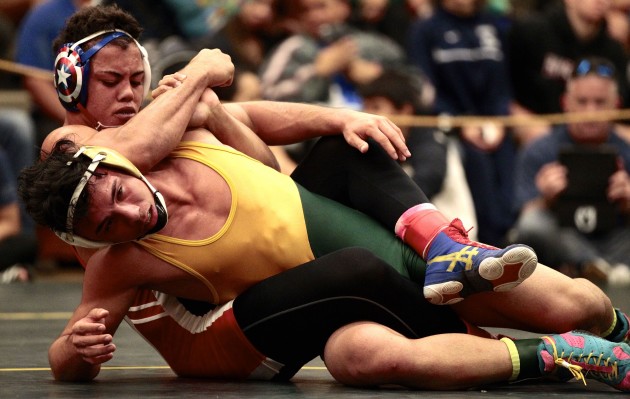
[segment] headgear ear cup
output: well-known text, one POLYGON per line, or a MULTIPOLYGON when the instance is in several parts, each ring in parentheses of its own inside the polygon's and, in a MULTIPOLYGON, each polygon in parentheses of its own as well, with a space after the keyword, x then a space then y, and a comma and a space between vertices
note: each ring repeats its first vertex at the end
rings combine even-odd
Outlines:
POLYGON ((89 59, 107 44, 118 37, 125 36, 131 38, 139 49, 143 60, 144 74, 144 89, 143 98, 146 98, 150 90, 151 76, 151 70, 146 49, 137 42, 132 36, 125 32, 120 30, 108 30, 94 33, 74 43, 64 44, 58 53, 55 63, 54 85, 57 91, 58 97, 61 103, 68 111, 75 112, 79 111, 78 105, 86 106, 88 93, 87 91, 89 75, 89 59), (105 35, 97 44, 84 52, 81 48, 80 45, 102 35, 105 35))
MULTIPOLYGON (((81 60, 81 56, 78 51, 74 50, 71 45, 66 44, 59 50, 55 62, 54 83, 57 93, 59 99, 64 108, 72 112, 78 112, 77 104, 80 102, 81 93, 83 85, 83 69, 81 60)), ((81 51, 80 47, 78 50, 81 51)))

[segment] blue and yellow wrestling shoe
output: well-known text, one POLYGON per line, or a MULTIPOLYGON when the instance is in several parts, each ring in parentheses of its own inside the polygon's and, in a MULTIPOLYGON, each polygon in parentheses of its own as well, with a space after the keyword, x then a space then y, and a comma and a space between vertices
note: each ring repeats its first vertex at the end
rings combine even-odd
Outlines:
POLYGON ((542 337, 543 342, 539 346, 539 366, 544 375, 552 375, 566 381, 575 378, 582 381, 586 384, 585 378, 590 378, 604 383, 623 392, 630 392, 630 347, 627 343, 612 342, 584 332, 572 332, 563 334, 542 337))
POLYGON ((431 242, 426 256, 427 267, 424 286, 424 297, 434 304, 453 304, 462 300, 467 296, 475 293, 489 291, 503 292, 514 288, 530 276, 534 271, 538 263, 537 257, 533 249, 525 245, 517 244, 501 249, 469 240, 467 233, 459 219, 454 219, 449 226, 440 231, 431 242))

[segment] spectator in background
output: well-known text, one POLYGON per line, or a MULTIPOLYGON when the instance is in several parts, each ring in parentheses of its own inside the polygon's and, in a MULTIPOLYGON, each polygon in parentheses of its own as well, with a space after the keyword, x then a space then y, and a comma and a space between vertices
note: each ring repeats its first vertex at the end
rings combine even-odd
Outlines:
POLYGON ((381 73, 384 65, 391 67, 405 64, 404 50, 392 40, 385 36, 364 32, 350 26, 348 22, 351 11, 349 0, 281 0, 295 33, 283 41, 279 45, 266 59, 260 71, 262 86, 263 98, 272 100, 317 103, 355 108, 360 108, 360 99, 356 92, 356 85, 370 81, 381 73))
MULTIPOLYGON (((403 168, 422 189, 437 208, 450 217, 458 216, 466 225, 473 226, 477 225, 472 197, 466 179, 457 142, 440 129, 399 125, 413 156, 402 163, 403 168)), ((367 84, 359 86, 358 90, 364 105, 363 111, 393 117, 400 115, 408 116, 426 114, 425 106, 422 105, 422 92, 424 83, 418 71, 385 70, 382 75, 367 84)), ((470 230, 468 235, 476 239, 476 230, 470 230)))
MULTIPOLYGON (((415 20, 419 20, 428 18, 433 12, 433 6, 434 0, 406 0, 406 4, 409 11, 412 16, 415 20)), ((406 44, 406 37, 405 39, 405 46, 406 44)))
MULTIPOLYGON (((504 45, 503 18, 483 11, 486 3, 482 0, 439 0, 433 14, 429 19, 414 22, 410 30, 408 50, 410 61, 422 70, 435 90, 435 99, 431 111, 436 114, 501 116, 508 114, 511 96, 504 45)), ((461 127, 460 135, 464 150, 464 164, 468 183, 474 200, 476 216, 479 224, 479 239, 496 246, 502 246, 507 232, 514 222, 515 216, 511 208, 513 188, 513 164, 516 151, 516 144, 509 130, 497 124, 484 126, 474 125, 461 127)))
MULTIPOLYGON (((37 254, 37 242, 34 234, 27 234, 22 229, 20 211, 17 194, 17 179, 12 172, 12 168, 5 149, 0 146, 0 283, 8 283, 16 281, 24 282, 30 279, 29 267, 34 264, 37 254)), ((0 138, 6 132, 4 121, 0 119, 0 138)))
POLYGON ((220 30, 193 41, 196 49, 207 48, 218 48, 231 57, 236 69, 257 74, 267 53, 286 36, 286 31, 278 15, 278 9, 277 0, 250 0, 243 3, 239 8, 236 14, 232 16, 220 30))
MULTIPOLYGON (((524 147, 518 159, 516 171, 516 188, 515 205, 521 215, 514 229, 513 239, 529 244, 535 249, 543 263, 571 274, 579 274, 595 279, 607 279, 610 283, 630 284, 628 265, 630 257, 630 229, 628 224, 630 212, 630 179, 627 171, 630 164, 630 145, 618 136, 612 122, 581 122, 560 126, 524 147), (606 145, 616 148, 619 156, 619 170, 608 179, 606 195, 610 202, 616 204, 618 215, 618 224, 608 231, 591 233, 583 232, 575 227, 561 227, 553 207, 568 186, 567 168, 559 162, 559 152, 565 145, 580 144, 591 147, 606 145)), ((605 59, 588 58, 579 62, 567 84, 562 103, 566 112, 583 112, 616 109, 620 102, 614 65, 605 59)))
POLYGON ((382 34, 392 39, 402 47, 406 45, 407 31, 409 26, 415 16, 408 5, 406 0, 355 0, 351 2, 353 4, 352 12, 349 23, 359 29, 382 34))
MULTIPOLYGON (((608 34, 606 18, 611 10, 611 1, 591 0, 564 0, 546 13, 515 21, 511 30, 508 41, 511 80, 514 92, 513 113, 525 115, 559 113, 563 111, 561 100, 566 82, 579 59, 589 56, 599 56, 609 59, 615 66, 618 71, 625 71, 628 62, 628 58, 621 43, 608 34)), ((533 127, 517 129, 522 143, 526 143, 549 131, 549 125, 542 124, 533 127)), ((628 105, 628 84, 625 74, 620 74, 618 78, 619 91, 624 105, 628 105)))
MULTIPOLYGON (((2 166, 7 169, 5 172, 9 174, 10 179, 15 183, 19 172, 25 167, 33 163, 36 153, 34 124, 26 111, 18 108, 13 108, 5 107, 0 109, 0 150, 5 152, 7 164, 2 166)), ((32 219, 25 211, 22 206, 21 211, 21 230, 25 233, 35 235, 35 225, 32 219)))
POLYGON ((627 53, 630 51, 630 0, 612 0, 612 6, 607 16, 607 26, 610 36, 619 41, 622 45, 627 53))
MULTIPOLYGON (((26 109, 26 105, 22 105, 18 102, 4 101, 0 106, 0 150, 3 157, 1 167, 4 180, 9 180, 11 184, 2 182, 2 190, 14 190, 18 175, 21 169, 31 164, 34 160, 36 151, 35 138, 35 128, 31 117, 26 109)), ((15 30, 11 23, 3 18, 0 11, 0 59, 11 59, 13 51, 12 45, 15 37, 15 30)), ((27 214, 22 206, 21 211, 18 215, 18 225, 6 230, 18 231, 35 237, 35 225, 31 217, 27 214)), ((0 78, 0 90, 16 90, 21 89, 21 83, 17 74, 0 78)), ((5 218, 0 222, 5 225, 14 225, 9 219, 5 218)), ((0 241, 7 237, 7 234, 0 234, 0 241)), ((9 213, 5 208, 4 216, 9 213)))
MULTIPOLYGON (((251 0, 162 0, 172 11, 172 16, 171 25, 173 21, 179 28, 184 38, 188 41, 194 41, 206 37, 210 37, 215 34, 224 27, 226 23, 238 13, 240 8, 251 0)), ((127 0, 131 3, 137 3, 137 1, 127 0)))
MULTIPOLYGON (((82 6, 90 4, 92 0, 46 0, 33 6, 22 21, 19 27, 16 48, 15 61, 21 64, 49 71, 54 63, 55 52, 52 48, 52 43, 64 24, 66 19, 82 6)), ((53 85, 52 72, 49 80, 38 77, 24 76, 24 87, 29 93, 34 104, 32 115, 37 127, 37 140, 40 144, 48 132, 62 125, 65 115, 64 109, 59 102, 53 85)))
MULTIPOLYGON (((102 0, 99 4, 108 5, 115 4, 135 17, 139 22, 143 28, 142 39, 142 44, 147 48, 148 52, 151 46, 149 43, 153 41, 158 43, 170 37, 186 37, 183 28, 178 21, 178 11, 182 12, 186 12, 188 3, 191 7, 197 7, 197 0, 182 0, 180 5, 177 0, 155 0, 147 1, 125 0, 102 0)), ((196 16, 202 17, 201 12, 193 13, 196 16)), ((192 22, 190 21, 186 26, 191 26, 192 22)), ((99 3, 98 0, 92 3, 99 3)))

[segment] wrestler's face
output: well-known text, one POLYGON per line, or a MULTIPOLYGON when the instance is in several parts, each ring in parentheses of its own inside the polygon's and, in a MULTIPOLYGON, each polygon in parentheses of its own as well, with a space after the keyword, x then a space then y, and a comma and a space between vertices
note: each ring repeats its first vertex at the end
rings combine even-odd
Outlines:
POLYGON ((88 98, 86 108, 93 117, 104 125, 111 126, 121 126, 138 113, 143 100, 144 86, 144 67, 140 51, 136 45, 130 44, 125 50, 117 45, 110 43, 97 52, 90 60, 90 77, 88 85, 88 98))
POLYGON ((134 240, 143 237, 157 224, 157 212, 153 195, 145 183, 140 179, 117 170, 99 167, 96 171, 105 175, 91 177, 87 188, 90 196, 90 205, 87 215, 76 222, 74 227, 76 234, 90 240, 102 242, 122 242, 134 240))

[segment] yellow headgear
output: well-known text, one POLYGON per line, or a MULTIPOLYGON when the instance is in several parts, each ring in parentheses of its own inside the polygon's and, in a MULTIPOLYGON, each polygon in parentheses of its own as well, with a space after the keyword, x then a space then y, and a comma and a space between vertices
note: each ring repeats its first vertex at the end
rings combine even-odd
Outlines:
MULTIPOLYGON (((154 196, 156 203, 156 207, 160 216, 156 227, 153 231, 163 228, 168 219, 165 202, 163 197, 151 184, 133 163, 117 151, 109 148, 98 146, 83 146, 74 155, 75 159, 81 156, 85 156, 89 158, 91 162, 82 178, 77 185, 70 200, 67 213, 66 226, 66 232, 54 230, 56 235, 66 242, 72 245, 89 248, 97 248, 115 244, 111 242, 99 242, 86 239, 73 233, 74 213, 77 201, 88 181, 100 163, 109 167, 119 169, 129 174, 142 180, 148 187, 154 196)), ((72 164, 71 160, 68 165, 72 164)))

